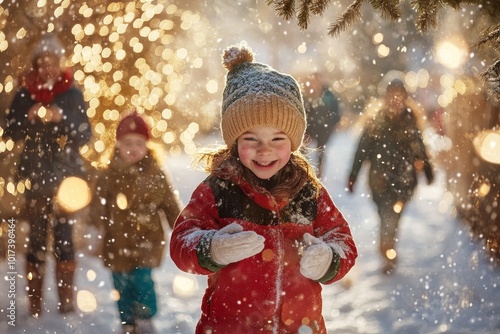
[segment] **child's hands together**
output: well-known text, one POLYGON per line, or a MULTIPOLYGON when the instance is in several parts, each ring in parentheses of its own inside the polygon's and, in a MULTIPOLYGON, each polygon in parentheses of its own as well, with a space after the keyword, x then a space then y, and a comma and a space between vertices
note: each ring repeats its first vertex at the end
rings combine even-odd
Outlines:
POLYGON ((265 238, 253 231, 243 231, 243 227, 235 222, 217 231, 213 236, 211 242, 211 250, 210 252, 212 260, 219 265, 225 265, 239 261, 257 254, 263 250, 265 238))
POLYGON ((304 236, 304 240, 306 247, 302 254, 302 257, 300 261, 300 271, 302 275, 313 280, 318 280, 324 276, 328 270, 333 260, 333 250, 323 241, 305 232, 304 236))
POLYGON ((57 123, 61 122, 63 118, 62 109, 56 105, 46 106, 40 103, 35 103, 29 110, 27 116, 28 120, 33 124, 37 118, 44 123, 52 122, 53 123, 57 123))

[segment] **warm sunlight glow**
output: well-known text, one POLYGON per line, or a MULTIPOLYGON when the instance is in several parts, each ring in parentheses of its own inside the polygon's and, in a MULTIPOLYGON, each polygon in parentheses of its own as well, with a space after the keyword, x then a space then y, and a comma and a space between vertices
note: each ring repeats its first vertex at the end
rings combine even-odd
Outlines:
POLYGON ((60 205, 62 209, 68 212, 74 212, 79 210, 83 208, 89 204, 91 199, 91 194, 90 189, 86 181, 80 178, 76 177, 69 177, 64 179, 59 188, 56 197, 56 202, 60 205))
POLYGON ((446 40, 438 43, 436 49, 436 60, 441 64, 451 69, 455 69, 462 65, 466 61, 467 57, 467 47, 464 42, 460 41, 454 41, 446 40))
POLYGON ((500 164, 500 131, 487 130, 482 132, 473 139, 473 143, 477 153, 483 159, 491 163, 500 164))

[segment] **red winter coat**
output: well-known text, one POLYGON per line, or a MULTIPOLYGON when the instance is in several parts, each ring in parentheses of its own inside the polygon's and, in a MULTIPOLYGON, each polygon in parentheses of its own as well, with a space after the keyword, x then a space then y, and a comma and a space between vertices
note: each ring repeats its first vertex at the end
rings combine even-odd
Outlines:
POLYGON ((322 311, 321 284, 300 274, 300 257, 299 250, 306 232, 318 237, 330 245, 341 258, 336 274, 321 283, 329 284, 342 278, 354 264, 357 252, 348 224, 334 204, 326 189, 322 188, 318 197, 314 187, 308 183, 291 201, 278 203, 272 198, 256 192, 247 182, 236 184, 210 175, 194 192, 190 201, 176 221, 170 244, 170 253, 173 260, 180 269, 190 273, 208 275, 208 287, 202 301, 202 314, 196 330, 196 334, 275 333, 298 333, 302 326, 310 328, 314 334, 326 332, 322 311), (226 266, 219 270, 215 268, 210 270, 200 264, 205 261, 200 245, 208 234, 236 221, 246 230, 255 232, 265 237, 265 248, 260 254, 226 266))

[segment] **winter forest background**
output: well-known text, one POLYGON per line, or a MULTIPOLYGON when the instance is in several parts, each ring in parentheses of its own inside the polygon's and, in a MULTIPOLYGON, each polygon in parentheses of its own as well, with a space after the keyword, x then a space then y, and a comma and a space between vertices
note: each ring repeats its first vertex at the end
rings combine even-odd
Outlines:
MULTIPOLYGON (((400 1, 312 1, 326 7, 304 12, 303 1, 276 1, 271 5, 262 0, 216 1, 128 1, 0 0, 0 137, 5 126, 5 113, 16 89, 17 76, 30 66, 29 53, 43 31, 56 33, 65 43, 68 65, 73 67, 77 81, 84 90, 94 134, 93 140, 83 151, 90 167, 106 160, 113 146, 114 130, 121 113, 134 106, 147 116, 156 145, 164 150, 166 165, 185 204, 202 173, 189 168, 191 155, 201 146, 218 141, 218 116, 225 72, 221 64, 221 50, 240 41, 251 47, 258 60, 297 77, 303 84, 311 72, 322 72, 341 101, 343 118, 327 149, 328 171, 324 181, 340 208, 352 222, 355 236, 362 243, 359 263, 351 278, 341 285, 325 289, 327 318, 330 329, 343 333, 488 333, 500 331, 498 293, 499 226, 498 199, 500 193, 499 84, 500 5, 498 1, 400 1), (352 159, 352 149, 364 121, 377 107, 377 100, 393 77, 404 80, 421 115, 425 138, 439 172, 439 184, 421 187, 407 219, 401 240, 407 261, 400 273, 389 279, 379 274, 374 253, 377 228, 376 216, 365 189, 350 196, 345 192, 345 170, 352 159), (330 24, 343 17, 342 31, 329 35, 330 24), (296 12, 286 12, 286 3, 296 3, 296 12), (303 30, 305 13, 309 13, 307 28, 303 30), (489 152, 481 151, 489 142, 489 152)), ((42 332, 71 333, 111 332, 117 329, 108 319, 117 320, 106 272, 88 249, 91 233, 86 228, 84 211, 78 213, 80 245, 82 252, 82 274, 76 287, 90 294, 82 294, 81 317, 66 320, 50 314, 39 324, 22 321, 21 333, 42 332), (99 305, 84 308, 95 299, 99 305)), ((191 333, 197 319, 204 278, 181 275, 168 259, 159 272, 162 309, 157 325, 162 333, 191 333)), ((3 259, 8 235, 7 219, 20 216, 25 184, 13 182, 13 167, 21 147, 5 138, 0 138, 0 215, 2 222, 0 249, 3 259)), ((26 228, 21 221, 15 229, 20 269, 26 228)), ((6 326, 4 295, 6 283, 1 280, 0 333, 6 326)), ((18 289, 22 289, 23 277, 18 279, 18 289)), ((0 273, 7 269, 2 259, 0 273)), ((19 315, 24 313, 20 300, 19 315)))

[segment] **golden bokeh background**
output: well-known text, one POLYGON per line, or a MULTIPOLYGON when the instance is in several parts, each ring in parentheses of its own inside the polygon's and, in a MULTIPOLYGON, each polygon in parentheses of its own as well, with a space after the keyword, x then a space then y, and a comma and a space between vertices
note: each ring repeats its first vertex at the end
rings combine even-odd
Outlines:
POLYGON ((168 1, 134 1, 120 2, 95 0, 85 1, 50 0, 22 0, 17 2, 0 3, 0 62, 7 65, 2 67, 0 81, 0 155, 1 159, 0 188, 2 216, 11 212, 19 212, 19 198, 27 186, 22 182, 14 183, 15 167, 22 145, 2 136, 5 128, 5 115, 18 87, 18 76, 31 68, 31 54, 42 34, 49 33, 56 35, 61 41, 65 50, 65 65, 72 68, 76 82, 82 90, 88 106, 87 114, 92 125, 93 139, 80 150, 89 164, 95 167, 106 162, 113 150, 115 141, 114 133, 121 114, 137 109, 145 118, 152 130, 152 143, 163 150, 168 158, 184 153, 191 154, 196 150, 195 135, 211 130, 217 119, 219 110, 214 98, 219 86, 214 80, 213 66, 207 66, 207 56, 213 57, 210 50, 216 37, 207 20, 195 12, 178 6, 168 1))

